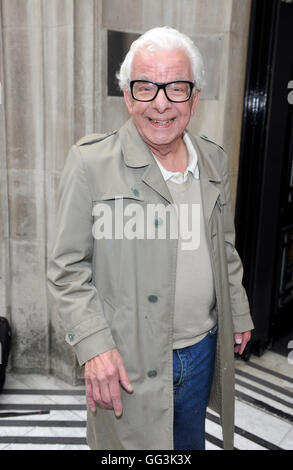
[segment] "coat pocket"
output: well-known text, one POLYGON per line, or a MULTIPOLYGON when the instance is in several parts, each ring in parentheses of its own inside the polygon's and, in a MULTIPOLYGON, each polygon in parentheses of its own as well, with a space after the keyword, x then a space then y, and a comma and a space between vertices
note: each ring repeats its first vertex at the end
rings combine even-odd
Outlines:
POLYGON ((110 194, 100 199, 96 199, 92 201, 93 230, 93 235, 96 240, 107 239, 118 239, 118 240, 126 238, 131 240, 134 238, 145 238, 145 222, 147 211, 147 203, 140 195, 139 191, 137 196, 125 193, 120 195, 115 196, 110 194))
POLYGON ((113 201, 122 199, 123 200, 130 200, 139 201, 143 202, 144 200, 141 189, 139 188, 133 187, 126 190, 124 188, 120 189, 116 187, 114 192, 113 189, 103 192, 94 194, 93 203, 94 204, 109 201, 113 201))

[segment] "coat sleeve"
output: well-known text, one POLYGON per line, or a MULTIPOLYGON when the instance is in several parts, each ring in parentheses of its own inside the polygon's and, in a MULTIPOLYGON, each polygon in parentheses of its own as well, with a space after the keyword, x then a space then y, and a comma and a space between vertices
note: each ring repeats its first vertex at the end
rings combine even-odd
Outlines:
POLYGON ((92 281, 92 266, 93 244, 92 226, 93 222, 92 215, 92 199, 81 154, 78 146, 72 146, 68 155, 62 174, 58 190, 57 205, 57 215, 53 247, 48 262, 47 276, 49 289, 56 301, 59 314, 66 332, 66 341, 74 348, 79 364, 83 365, 86 361, 105 351, 116 347, 109 327, 104 316, 97 289, 92 281))
POLYGON ((235 228, 232 214, 229 177, 228 172, 228 161, 226 153, 224 151, 221 156, 222 166, 222 174, 226 200, 222 207, 224 223, 224 232, 228 269, 228 273, 230 292, 234 333, 240 333, 254 329, 254 325, 251 318, 249 305, 245 289, 242 284, 243 272, 243 268, 241 260, 237 251, 235 248, 235 228))

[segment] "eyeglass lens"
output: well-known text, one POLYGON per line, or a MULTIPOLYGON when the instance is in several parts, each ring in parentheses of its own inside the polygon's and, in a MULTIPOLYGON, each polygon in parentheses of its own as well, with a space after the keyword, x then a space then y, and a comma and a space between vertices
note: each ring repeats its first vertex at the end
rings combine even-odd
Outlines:
MULTIPOLYGON (((181 101, 188 100, 190 96, 191 88, 189 83, 176 81, 178 82, 169 83, 165 86, 165 90, 168 98, 173 101, 181 101)), ((132 88, 134 98, 143 101, 148 101, 154 99, 158 89, 158 85, 150 82, 144 81, 138 81, 133 83, 133 90, 132 88)))

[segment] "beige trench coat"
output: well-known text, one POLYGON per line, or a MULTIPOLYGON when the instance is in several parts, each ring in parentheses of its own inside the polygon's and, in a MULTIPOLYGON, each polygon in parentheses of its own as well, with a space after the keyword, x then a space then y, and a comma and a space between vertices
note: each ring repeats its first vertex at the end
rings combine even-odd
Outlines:
MULTIPOLYGON (((172 336, 176 267, 177 239, 106 239, 96 240, 93 236, 93 208, 99 202, 113 208, 118 195, 126 206, 137 202, 145 211, 148 203, 169 205, 173 201, 159 168, 147 146, 140 137, 133 123, 130 119, 118 132, 102 136, 94 134, 84 138, 71 148, 60 181, 55 241, 49 261, 48 272, 49 287, 55 298, 66 332, 66 341, 74 347, 80 365, 104 351, 117 347, 124 361, 134 391, 132 395, 121 389, 124 413, 120 419, 116 418, 113 411, 98 406, 95 415, 88 407, 87 434, 88 445, 93 449, 154 449, 173 449, 173 397, 172 336)), ((221 148, 207 139, 190 135, 198 156, 204 216, 214 275, 219 330, 214 376, 209 406, 220 414, 225 449, 233 449, 234 403, 234 367, 233 332, 243 332, 253 328, 246 295, 242 285, 242 265, 234 246, 234 228, 231 214, 227 157, 221 148)))

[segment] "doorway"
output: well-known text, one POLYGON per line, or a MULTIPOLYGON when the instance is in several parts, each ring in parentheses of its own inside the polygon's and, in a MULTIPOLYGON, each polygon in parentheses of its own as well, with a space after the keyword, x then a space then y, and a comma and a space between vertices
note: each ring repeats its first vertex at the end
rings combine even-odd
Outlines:
POLYGON ((243 282, 249 298, 255 329, 252 334, 252 339, 246 351, 246 356, 252 353, 260 355, 268 348, 285 356, 289 354, 289 343, 293 338, 293 103, 289 95, 293 77, 293 1, 271 0, 252 0, 251 17, 241 143, 235 218, 236 234, 236 246, 244 265, 244 275, 243 282))

